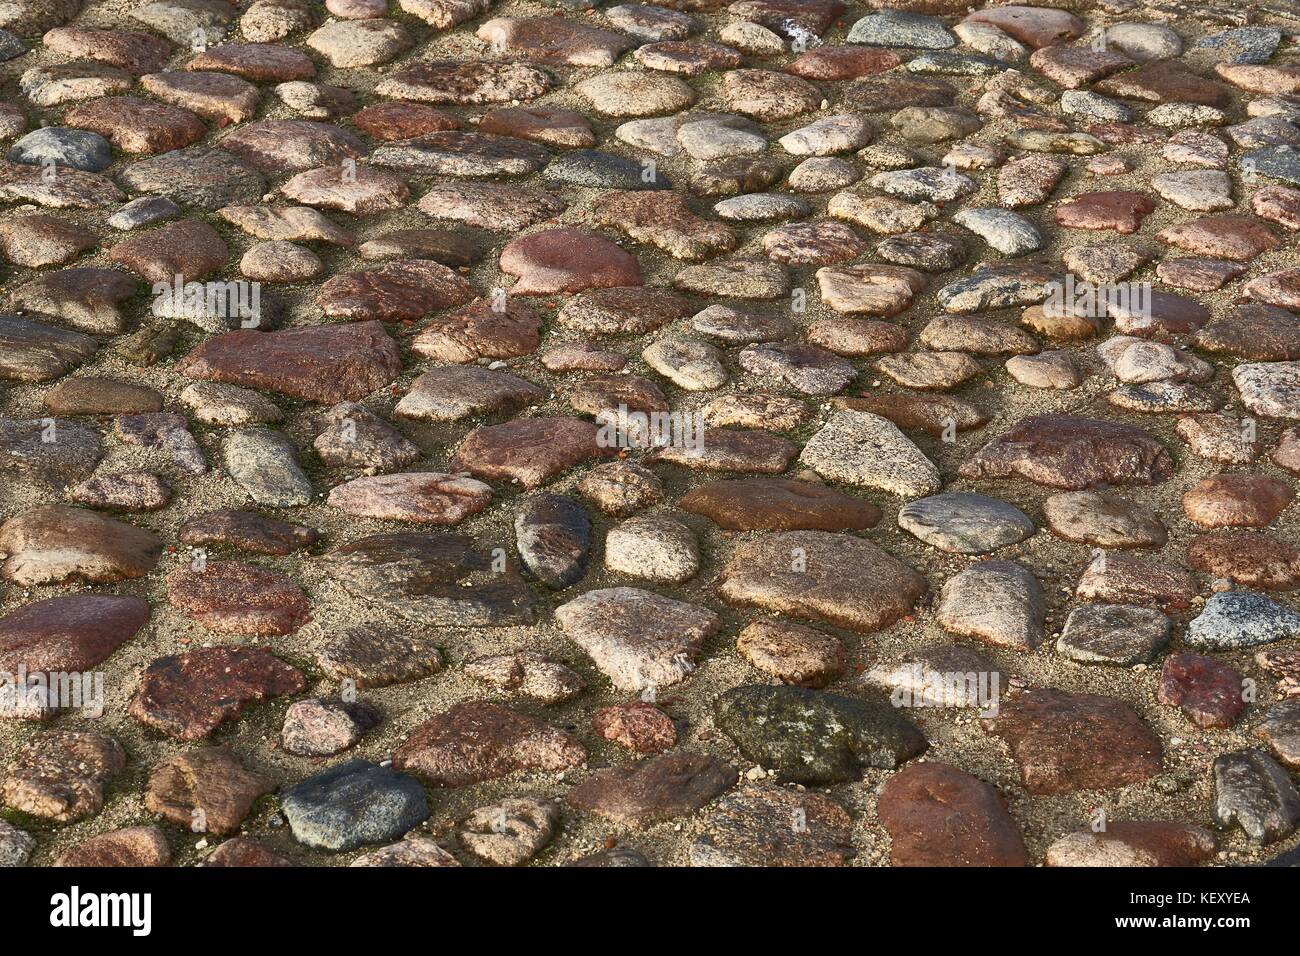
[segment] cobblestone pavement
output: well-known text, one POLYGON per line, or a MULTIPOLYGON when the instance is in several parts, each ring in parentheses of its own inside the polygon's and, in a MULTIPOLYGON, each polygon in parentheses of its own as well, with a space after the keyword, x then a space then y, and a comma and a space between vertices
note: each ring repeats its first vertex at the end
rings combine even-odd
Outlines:
POLYGON ((0 10, 0 865, 1010 865, 1243 865, 1295 858, 1300 811, 1300 521, 1294 499, 1300 451, 1300 6, 1291 1, 1054 0, 1045 8, 939 0, 681 0, 671 5, 471 0, 9 0, 0 10))

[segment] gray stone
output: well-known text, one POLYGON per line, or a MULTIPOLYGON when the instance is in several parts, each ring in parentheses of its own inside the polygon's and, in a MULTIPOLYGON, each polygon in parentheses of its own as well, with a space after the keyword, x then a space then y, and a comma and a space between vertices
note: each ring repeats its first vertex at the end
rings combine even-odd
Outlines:
POLYGON ((1021 216, 1008 210, 990 207, 965 209, 954 215, 953 221, 981 237, 991 247, 1007 256, 1019 256, 1041 249, 1044 243, 1042 235, 1033 223, 1021 216))
POLYGON ((1086 663, 1107 663, 1127 666, 1150 662, 1168 642, 1171 628, 1169 619, 1159 610, 1121 604, 1097 604, 1080 605, 1071 611, 1057 643, 1057 651, 1070 659, 1086 663))
POLYGON ((296 451, 291 440, 283 434, 264 429, 246 429, 232 434, 226 439, 223 447, 225 465, 231 476, 253 500, 260 504, 273 507, 291 507, 309 504, 312 499, 312 484, 297 462, 296 451))
POLYGON ((585 576, 591 547, 591 523, 586 511, 578 501, 561 495, 545 493, 522 500, 514 520, 516 545, 525 568, 550 588, 560 590, 576 583, 585 576))
POLYGON ((957 41, 939 19, 903 11, 885 10, 861 18, 851 28, 847 37, 847 42, 873 46, 915 48, 941 50, 955 46, 957 41))
POLYGON ((1271 643, 1300 635, 1300 613, 1259 594, 1248 591, 1226 591, 1212 595, 1207 601, 1201 613, 1190 622, 1184 639, 1189 647, 1212 650, 1235 650, 1271 643))
POLYGON ((714 704, 714 720, 719 729, 734 741, 744 756, 775 772, 779 780, 810 785, 825 785, 860 779, 864 768, 893 769, 924 751, 928 745, 924 734, 910 720, 887 702, 866 700, 788 686, 748 685, 731 689, 718 697, 714 704))
POLYGON ((1284 768, 1258 748, 1248 748, 1220 755, 1214 762, 1215 815, 1224 826, 1239 825, 1252 842, 1259 844, 1271 843, 1290 834, 1300 822, 1300 795, 1284 768))
POLYGON ((11 162, 38 165, 50 164, 92 172, 98 172, 108 167, 112 161, 111 147, 107 140, 96 133, 84 130, 61 127, 46 127, 27 134, 13 144, 6 157, 11 162))
POLYGON ((1019 509, 1006 502, 979 494, 963 492, 949 492, 909 502, 898 511, 898 525, 924 542, 946 552, 965 554, 985 554, 1026 539, 1035 533, 1035 523, 1019 509))
POLYGON ((423 788, 415 778, 362 760, 351 760, 312 776, 286 791, 281 799, 281 808, 296 839, 305 845, 335 851, 349 850, 363 845, 388 841, 402 836, 429 816, 429 808, 423 788))
POLYGON ((1021 565, 1007 561, 994 560, 980 562, 946 580, 941 593, 937 613, 938 622, 949 632, 963 636, 975 637, 993 645, 1024 651, 1031 651, 1042 641, 1045 609, 1043 596, 1035 576, 1021 565))
POLYGON ((799 459, 824 478, 854 485, 875 488, 901 497, 912 498, 935 494, 942 487, 938 469, 911 440, 886 418, 871 413, 844 410, 834 412, 826 423, 806 444, 799 459))

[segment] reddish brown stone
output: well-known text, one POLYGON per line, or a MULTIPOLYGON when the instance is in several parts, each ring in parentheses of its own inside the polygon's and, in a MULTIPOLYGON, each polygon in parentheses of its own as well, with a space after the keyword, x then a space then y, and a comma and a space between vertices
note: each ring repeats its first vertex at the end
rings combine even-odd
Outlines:
POLYGON ((574 808, 634 829, 640 829, 693 813, 735 785, 739 777, 732 767, 713 756, 694 753, 673 753, 650 758, 627 767, 597 771, 569 792, 566 800, 574 808))
POLYGON ((911 763, 889 778, 880 793, 876 811, 891 840, 891 865, 899 866, 1021 867, 1030 863, 1022 837, 1000 794, 985 781, 942 762, 911 763))
POLYGON ((1049 795, 1069 793, 1079 790, 1109 790, 1148 779, 1162 771, 1162 747, 1159 737, 1128 705, 1113 698, 1087 694, 1072 694, 1054 689, 1028 689, 1002 699, 999 714, 986 722, 991 732, 1006 741, 1019 768, 1022 785, 1032 794, 1049 795))
POLYGON ((271 851, 255 840, 245 837, 236 837, 221 844, 201 865, 207 867, 286 867, 294 865, 291 861, 280 855, 271 851))
POLYGON ((531 354, 539 346, 542 321, 539 315, 521 301, 507 299, 504 308, 497 308, 491 300, 481 300, 435 318, 416 335, 411 344, 413 352, 435 361, 460 364, 474 362, 480 359, 507 359, 531 354))
POLYGON ((88 58, 115 66, 137 75, 153 72, 162 68, 172 56, 172 46, 161 37, 146 32, 96 29, 67 26, 50 30, 43 35, 42 42, 48 49, 74 59, 88 58))
POLYGON ((136 719, 169 735, 184 740, 197 740, 207 735, 223 723, 236 720, 246 705, 268 697, 301 692, 306 687, 303 675, 262 648, 250 647, 213 646, 196 648, 185 653, 156 659, 143 670, 137 694, 127 710, 136 719))
POLYGON ((800 54, 786 67, 788 72, 806 79, 820 81, 838 81, 855 79, 889 71, 902 63, 902 57, 892 50, 867 47, 828 47, 813 48, 800 54))
POLYGON ((1019 477, 1045 486, 1073 490, 1083 490, 1099 484, 1158 484, 1174 474, 1174 463, 1167 450, 1145 432, 1133 426, 1066 415, 1039 415, 1021 420, 986 446, 959 468, 960 475, 970 479, 1019 477))
POLYGON ((87 839, 58 856, 52 864, 57 867, 81 867, 104 868, 133 867, 165 867, 171 864, 171 854, 165 835, 157 827, 143 826, 117 830, 87 839))
POLYGON ((1295 493, 1285 482, 1275 478, 1259 475, 1237 474, 1225 474, 1202 480, 1184 494, 1182 500, 1184 513, 1192 521, 1202 528, 1233 527, 1266 527, 1288 506, 1295 493))
POLYGON ((366 107, 353 115, 352 122, 360 131, 376 139, 387 141, 411 139, 431 133, 459 129, 460 123, 455 117, 426 104, 403 102, 383 102, 366 107))
POLYGON ((124 152, 150 154, 160 153, 184 147, 203 137, 208 129, 194 113, 180 107, 135 97, 123 96, 101 98, 74 105, 64 116, 63 124, 75 128, 89 130, 103 136, 124 152))
POLYGON ((155 765, 151 771, 145 796, 145 806, 166 819, 195 833, 229 834, 237 830, 257 799, 273 790, 275 785, 269 778, 245 769, 234 755, 225 747, 205 747, 174 755, 155 765))
POLYGON ((641 271, 635 257, 601 234, 585 229, 564 228, 541 231, 512 241, 502 250, 499 261, 501 272, 519 277, 510 291, 515 295, 543 295, 578 292, 584 289, 642 285, 641 271))
POLYGON ((283 556, 310 546, 319 539, 319 533, 311 528, 270 518, 251 512, 232 509, 220 509, 198 515, 186 521, 179 529, 178 538, 184 544, 199 547, 221 545, 260 554, 283 556))
POLYGON ((1214 534, 1195 536, 1187 545, 1187 561, 1191 568, 1218 578, 1224 578, 1250 588, 1272 590, 1289 590, 1300 586, 1300 549, 1274 535, 1243 530, 1229 530, 1214 534))
POLYGON ((1080 88, 1135 64, 1128 56, 1113 51, 1057 45, 1053 45, 1036 50, 1030 57, 1030 66, 1060 85, 1070 89, 1080 88))
POLYGON ((1008 5, 991 7, 973 12, 967 16, 963 22, 981 23, 993 25, 1017 40, 1037 49, 1069 41, 1081 37, 1086 27, 1081 20, 1067 11, 1031 6, 1008 5))
POLYGON ((1205 216, 1192 221, 1175 224, 1157 233, 1157 239, 1194 255, 1248 262, 1264 252, 1277 247, 1281 243, 1268 227, 1253 217, 1234 215, 1205 216))
POLYGON ((0 797, 6 805, 23 813, 61 823, 72 822, 98 813, 104 804, 103 789, 107 782, 124 770, 127 758, 120 745, 112 738, 99 733, 50 730, 43 732, 15 753, 13 762, 0 786, 0 797))
POLYGON ((603 739, 620 744, 638 753, 659 753, 669 749, 677 743, 676 729, 668 715, 652 704, 643 702, 632 702, 596 710, 591 717, 592 729, 603 739))
POLYGON ((457 705, 418 726, 393 754, 394 769, 415 774, 434 787, 459 787, 494 779, 523 770, 555 772, 578 765, 586 759, 586 750, 570 735, 538 720, 498 705, 482 701, 469 701, 457 705))
POLYGON ((131 638, 149 622, 150 603, 139 597, 82 594, 50 598, 22 606, 0 618, 0 672, 16 673, 21 666, 29 672, 87 672, 108 658, 116 648, 131 638))
POLYGON ((457 448, 449 467, 454 470, 464 470, 487 480, 508 479, 517 481, 530 490, 539 487, 552 477, 570 467, 595 457, 611 454, 614 449, 601 447, 597 441, 598 429, 595 424, 574 418, 553 417, 520 419, 502 424, 477 428, 470 432, 457 448))
POLYGON ((679 502, 683 510, 708 517, 721 527, 730 530, 817 530, 830 531, 859 530, 874 527, 881 518, 880 509, 868 501, 816 483, 795 480, 758 478, 742 480, 710 482, 691 490, 679 502))
POLYGON ((315 67, 309 56, 299 50, 279 44, 253 43, 226 43, 209 48, 190 61, 184 69, 194 71, 213 71, 233 73, 254 82, 309 80, 315 77, 315 67))
POLYGON ((1099 831, 1090 829, 1073 832, 1055 841, 1047 850, 1045 865, 1052 867, 1147 866, 1168 867, 1191 867, 1209 860, 1217 848, 1213 834, 1202 828, 1180 823, 1160 821, 1107 821, 1105 828, 1099 831))
POLYGON ((597 141, 585 116, 577 111, 543 107, 521 107, 500 108, 489 112, 482 119, 477 128, 480 133, 509 136, 564 148, 587 148, 595 146, 597 141))
POLYGON ((1123 234, 1131 234, 1137 231, 1145 217, 1155 210, 1154 201, 1146 194, 1129 191, 1082 193, 1061 204, 1054 212, 1055 222, 1065 228, 1092 230, 1113 230, 1123 234))
POLYGON ((259 120, 241 126, 221 139, 219 144, 222 149, 235 153, 259 168, 273 173, 300 172, 326 166, 338 166, 345 160, 359 160, 367 154, 364 145, 354 134, 325 123, 302 120, 259 120))
POLYGON ((293 633, 310 619, 310 604, 305 594, 290 578, 278 572, 235 561, 221 561, 178 567, 166 576, 168 601, 206 628, 219 633, 252 634, 260 637, 293 633))
POLYGON ((1157 103, 1177 102, 1198 104, 1219 108, 1228 107, 1231 99, 1228 89, 1221 83, 1198 76, 1178 61, 1158 61, 1144 64, 1132 71, 1104 79, 1095 86, 1096 91, 1105 95, 1157 103))
POLYGON ((398 345, 389 337, 379 321, 336 326, 320 325, 269 332, 241 330, 216 336, 204 342, 175 365, 176 370, 190 377, 256 388, 268 388, 303 400, 332 404, 344 400, 358 400, 396 379, 402 369, 398 345))
POLYGON ((321 285, 315 301, 326 315, 352 319, 394 321, 420 318, 425 314, 463 304, 474 297, 474 288, 455 271, 433 260, 414 259, 394 262, 375 268, 334 276, 321 285))
POLYGON ((179 275, 184 283, 200 280, 221 269, 229 259, 229 247, 213 227, 200 219, 176 222, 119 242, 109 252, 106 259, 124 266, 151 283, 166 283, 171 286, 179 275))
POLYGON ((859 397, 839 397, 832 399, 832 407, 871 412, 889 419, 902 429, 922 431, 937 437, 942 435, 950 422, 955 424, 956 431, 963 432, 981 427, 988 422, 988 416, 983 410, 962 399, 945 395, 928 395, 911 392, 866 395, 859 397))
POLYGON ((1167 658, 1161 672, 1157 695, 1160 702, 1168 706, 1180 708, 1199 728, 1227 728, 1233 726, 1244 708, 1242 675, 1233 668, 1211 657, 1189 653, 1177 653, 1167 658))

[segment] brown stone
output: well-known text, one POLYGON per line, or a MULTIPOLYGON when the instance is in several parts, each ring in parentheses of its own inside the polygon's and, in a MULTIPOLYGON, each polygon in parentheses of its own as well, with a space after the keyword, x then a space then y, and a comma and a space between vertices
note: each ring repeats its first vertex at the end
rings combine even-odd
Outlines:
POLYGON ((256 83, 272 81, 279 82, 314 79, 316 71, 312 60, 300 50, 282 44, 252 43, 226 43, 208 48, 187 63, 184 69, 192 71, 214 71, 232 73, 256 83))
POLYGON ((393 321, 417 319, 429 312, 442 310, 468 302, 476 295, 473 287, 455 271, 433 260, 414 259, 394 262, 378 267, 334 276, 321 285, 315 301, 326 315, 364 321, 374 320, 393 321))
POLYGON ((737 242, 735 234, 726 225, 703 218, 692 212, 679 194, 653 191, 613 191, 603 195, 592 207, 592 215, 596 224, 618 229, 634 240, 656 246, 675 258, 687 260, 700 260, 734 249, 737 242))
POLYGON ((124 266, 148 282, 173 284, 178 275, 184 284, 203 279, 222 268, 229 260, 229 247, 213 227, 200 219, 176 222, 119 242, 108 252, 107 260, 124 266))
POLYGON ((150 606, 143 598, 83 594, 49 598, 19 607, 0 618, 0 671, 13 674, 22 666, 28 672, 88 672, 108 658, 118 646, 129 640, 149 622, 150 606))
POLYGON ((910 612, 927 587, 924 577, 866 540, 851 535, 815 531, 773 532, 738 546, 719 577, 719 595, 729 604, 823 622, 865 633, 883 629, 910 612))
POLYGON ((338 485, 330 491, 325 503, 353 516, 447 526, 454 525, 486 508, 493 496, 490 487, 480 481, 434 472, 424 472, 362 477, 338 485))
POLYGON ((1184 513, 1195 524, 1204 528, 1233 527, 1264 527, 1271 523, 1287 506, 1294 497, 1294 491, 1284 482, 1275 478, 1259 475, 1237 474, 1222 474, 1201 481, 1184 493, 1182 500, 1184 513))
POLYGON ((64 125, 99 133, 125 153, 157 154, 184 147, 202 138, 207 132, 205 125, 194 113, 177 106, 129 96, 101 98, 73 106, 64 116, 64 125))
POLYGON ((881 518, 880 509, 868 501, 816 483, 778 478, 758 478, 710 482, 693 489, 682 498, 679 505, 683 510, 708 517, 726 530, 769 530, 778 531, 811 530, 832 531, 859 530, 874 527, 881 518))
POLYGON ((570 735, 538 720, 498 705, 482 701, 471 701, 458 704, 419 725, 393 754, 393 766, 398 770, 415 774, 431 786, 455 788, 491 780, 524 770, 554 772, 576 766, 586 759, 586 750, 570 735))
POLYGON ((1082 193, 1056 207, 1054 218, 1056 223, 1066 228, 1092 230, 1113 230, 1123 234, 1131 234, 1137 231, 1145 217, 1155 211, 1155 204, 1150 197, 1142 193, 1127 191, 1082 193))
POLYGON ((593 424, 574 417, 520 419, 498 425, 479 427, 470 432, 456 449, 449 467, 455 470, 465 470, 486 480, 507 479, 519 482, 527 489, 534 489, 568 468, 592 458, 610 454, 612 449, 601 447, 597 441, 598 427, 593 424))
POLYGON ((224 842, 199 865, 206 867, 286 867, 294 865, 290 860, 268 849, 255 840, 245 837, 237 837, 224 842))
POLYGON ((193 833, 210 833, 220 836, 236 831, 258 798, 272 791, 275 783, 263 775, 246 770, 235 756, 226 747, 207 747, 187 751, 170 757, 155 765, 151 770, 144 801, 147 808, 193 833))
POLYGON ((630 766, 597 771, 569 792, 566 800, 573 808, 593 814, 616 824, 638 830, 693 813, 735 785, 739 777, 735 770, 713 756, 683 752, 650 758, 630 766))
POLYGON ((597 141, 585 116, 577 111, 544 107, 525 107, 519 106, 493 110, 484 115, 477 128, 482 133, 514 137, 564 148, 589 148, 596 145, 597 141))
POLYGON ((137 75, 153 72, 162 68, 171 57, 173 48, 166 40, 153 34, 135 31, 122 31, 66 26, 50 30, 42 36, 42 42, 48 49, 73 59, 87 58, 115 66, 137 75))
POLYGON ((865 395, 860 397, 839 397, 832 399, 832 407, 869 412, 887 418, 902 429, 922 431, 937 437, 941 436, 951 422, 959 433, 982 427, 989 419, 985 411, 962 399, 945 395, 928 395, 909 392, 865 395))
POLYGON ((236 720, 246 705, 269 697, 301 692, 306 685, 303 675, 262 648, 250 647, 213 646, 196 648, 182 654, 158 658, 148 665, 141 674, 139 688, 128 709, 130 714, 143 723, 182 740, 199 740, 224 723, 236 720))
POLYGON ((1195 570, 1254 589, 1289 590, 1300 586, 1300 549, 1274 535, 1243 530, 1228 530, 1209 535, 1197 535, 1187 544, 1187 564, 1195 570))
POLYGON ((102 415, 127 414, 161 411, 163 397, 153 388, 106 378, 87 376, 65 379, 48 390, 44 397, 45 407, 54 415, 102 415))
POLYGON ((670 717, 656 706, 645 702, 637 701, 598 709, 591 715, 592 730, 603 739, 619 744, 638 753, 660 753, 673 747, 677 741, 677 731, 670 717))
POLYGON ((845 46, 829 46, 810 49, 798 55, 786 68, 788 72, 806 79, 816 81, 836 81, 851 80, 886 72, 901 64, 903 58, 897 53, 889 49, 845 46))
POLYGON ((311 528, 274 519, 251 512, 234 509, 220 509, 200 514, 187 520, 178 530, 178 540, 185 544, 197 547, 224 546, 266 555, 284 556, 313 545, 319 538, 319 533, 311 528))
POLYGON ((1242 675, 1232 667, 1214 658, 1190 653, 1178 653, 1169 656, 1162 667, 1157 695, 1161 704, 1181 709, 1200 728, 1228 728, 1233 726, 1245 707, 1242 675))
POLYGON ((1258 220, 1248 216, 1230 215, 1219 215, 1206 217, 1173 225, 1158 233, 1156 239, 1195 255, 1247 262, 1264 252, 1277 247, 1281 243, 1268 227, 1258 220))
POLYGON ((0 568, 0 577, 22 586, 77 581, 104 583, 143 577, 152 571, 162 551, 162 541, 150 532, 84 509, 59 506, 40 506, 17 515, 0 524, 0 552, 7 556, 0 568))
POLYGON ((222 138, 218 144, 222 149, 240 156, 258 168, 272 173, 299 172, 325 166, 340 166, 346 159, 361 160, 367 153, 360 139, 346 130, 326 123, 304 120, 290 120, 266 119, 244 124, 222 138))
POLYGON ((321 325, 267 332, 240 330, 207 339, 175 365, 176 370, 190 377, 256 388, 268 388, 302 400, 331 404, 344 400, 358 400, 396 379, 402 367, 397 344, 388 336, 380 322, 374 321, 337 326, 321 325))
POLYGON ((499 261, 501 272, 519 277, 510 291, 515 295, 544 295, 579 292, 584 289, 642 285, 641 272, 636 258, 599 233, 584 229, 564 228, 537 232, 511 242, 502 250, 499 261))
POLYGON ((171 864, 171 853, 164 833, 156 827, 143 826, 122 829, 91 837, 77 844, 56 857, 52 865, 58 867, 88 867, 100 869, 126 867, 165 867, 171 864))
POLYGON ((896 866, 925 866, 1010 867, 1028 866, 1029 858, 1022 837, 997 790, 979 778, 942 762, 911 763, 889 778, 880 792, 876 811, 891 840, 891 865, 896 866))
POLYGON ((0 797, 7 806, 24 813, 61 823, 69 823, 98 813, 104 804, 103 789, 106 783, 125 769, 126 758, 121 746, 112 738, 99 733, 46 730, 15 753, 13 764, 0 785, 0 797))
POLYGON ((1083 600, 1117 604, 1156 605, 1178 609, 1189 608, 1197 591, 1195 579, 1184 569, 1163 564, 1130 554, 1099 554, 1083 574, 1076 589, 1076 595, 1083 600))
POLYGON ((1174 474, 1174 463, 1167 450, 1144 431, 1129 425, 1066 415, 1039 415, 1020 420, 1006 432, 989 443, 958 469, 961 476, 972 479, 1019 477, 1041 485, 1072 490, 1082 490, 1098 484, 1158 484, 1174 474))
POLYGON ((843 643, 837 638, 804 626, 787 622, 762 620, 749 623, 737 638, 736 651, 754 667, 781 682, 809 688, 822 688, 834 680, 844 671, 846 654, 843 643))
POLYGON ((1199 76, 1177 61, 1158 61, 1140 65, 1137 69, 1107 78, 1096 84, 1095 91, 1105 95, 1156 103, 1192 103, 1218 108, 1227 108, 1231 100, 1228 88, 1221 83, 1199 76))
POLYGON ((38 214, 0 221, 0 250, 15 265, 32 268, 64 264, 98 244, 98 236, 93 232, 61 218, 38 214))
POLYGON ((456 118, 436 108, 420 103, 394 102, 380 102, 367 107, 353 115, 352 123, 365 134, 383 141, 405 140, 436 132, 459 129, 460 123, 456 118))
POLYGON ((1162 771, 1162 747, 1159 737, 1127 704, 1109 697, 1047 689, 1027 689, 1001 700, 999 715, 986 721, 991 732, 1006 741, 1019 768, 1022 785, 1033 795, 1067 794, 1079 790, 1109 790, 1146 780, 1162 771))
POLYGON ((1161 821, 1108 821, 1104 829, 1097 831, 1091 829, 1076 831, 1065 835, 1048 847, 1044 863, 1050 867, 1108 867, 1112 866, 1191 867, 1209 860, 1217 848, 1215 837, 1207 830, 1186 824, 1161 821))
POLYGON ((301 589, 288 577, 276 571, 235 561, 206 561, 200 565, 181 566, 170 572, 166 578, 168 601, 204 627, 215 632, 269 636, 293 633, 310 619, 310 603, 301 589))

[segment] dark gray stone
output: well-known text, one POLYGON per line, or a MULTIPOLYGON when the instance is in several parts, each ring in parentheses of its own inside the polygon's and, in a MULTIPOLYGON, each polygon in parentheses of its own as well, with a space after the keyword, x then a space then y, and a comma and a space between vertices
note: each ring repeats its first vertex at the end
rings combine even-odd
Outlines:
POLYGON ((367 844, 384 843, 398 838, 429 817, 427 798, 420 783, 413 777, 358 759, 335 766, 305 780, 286 791, 281 802, 282 810, 296 839, 304 845, 336 851, 348 850, 367 844))

